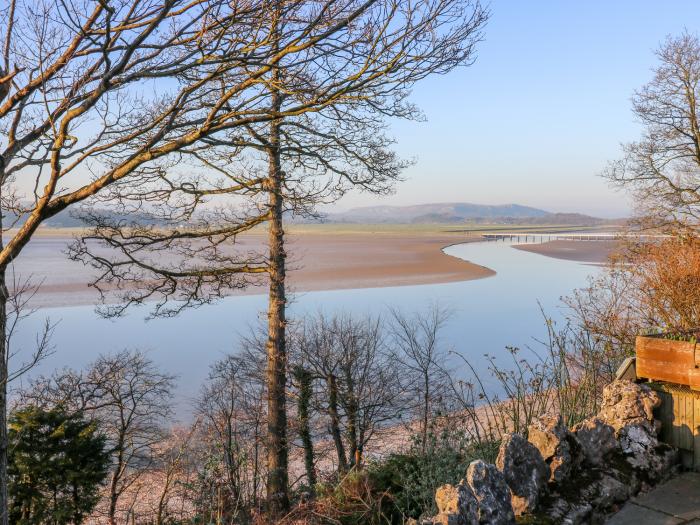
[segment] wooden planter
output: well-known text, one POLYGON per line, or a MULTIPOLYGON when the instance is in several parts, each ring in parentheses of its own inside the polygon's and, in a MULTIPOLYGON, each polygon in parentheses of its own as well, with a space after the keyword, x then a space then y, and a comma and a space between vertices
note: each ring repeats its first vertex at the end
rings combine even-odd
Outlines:
MULTIPOLYGON (((657 391, 661 398, 661 405, 657 410, 656 416, 662 423, 661 440, 675 447, 679 450, 683 465, 688 468, 700 471, 700 350, 696 342, 670 340, 661 335, 636 337, 636 377, 650 380, 649 386, 657 391)), ((688 334, 698 336, 698 332, 688 334)))
POLYGON ((662 381, 687 386, 694 390, 700 391, 700 349, 697 342, 680 341, 665 339, 663 335, 641 336, 636 337, 636 371, 637 377, 656 381, 662 381))
POLYGON ((681 462, 685 468, 700 471, 700 393, 692 390, 685 386, 659 382, 653 382, 648 385, 657 391, 661 399, 661 405, 655 412, 655 416, 661 423, 660 440, 679 449, 681 462))

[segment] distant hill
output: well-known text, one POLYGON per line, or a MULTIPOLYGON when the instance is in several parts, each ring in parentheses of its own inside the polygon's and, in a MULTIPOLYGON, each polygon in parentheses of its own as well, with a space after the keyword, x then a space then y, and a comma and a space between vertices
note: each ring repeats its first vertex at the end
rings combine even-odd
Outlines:
MULTIPOLYGON (((86 226, 85 222, 81 219, 77 210, 65 209, 42 223, 42 227, 55 228, 78 228, 86 226)), ((132 215, 120 214, 105 210, 92 210, 115 221, 122 221, 126 223, 133 222, 137 222, 141 224, 152 225, 163 224, 162 220, 155 219, 144 213, 132 215)), ((11 213, 6 213, 3 224, 13 224, 16 220, 16 216, 11 213)), ((21 225, 26 217, 16 224, 21 225)))
MULTIPOLYGON (((355 208, 341 213, 328 213, 323 216, 321 222, 367 224, 453 224, 474 223, 497 224, 549 224, 572 225, 596 225, 608 222, 601 219, 578 213, 553 213, 540 209, 517 204, 489 205, 466 203, 436 203, 408 206, 393 206, 385 205, 355 208)), ((64 210, 44 223, 45 227, 59 228, 80 227, 85 225, 74 211, 64 210)), ((144 213, 136 215, 122 215, 104 210, 100 212, 112 219, 128 223, 134 220, 141 224, 161 225, 163 221, 150 217, 144 213)), ((289 215, 288 220, 295 223, 319 222, 317 219, 310 220, 289 215)), ((6 216, 5 224, 10 223, 14 217, 6 216)))
POLYGON ((408 206, 391 206, 387 205, 355 208, 341 213, 331 213, 326 215, 326 222, 353 223, 461 223, 469 222, 539 224, 585 224, 590 225, 605 222, 600 219, 577 213, 552 213, 541 209, 515 204, 493 205, 486 205, 467 203, 436 203, 408 206))

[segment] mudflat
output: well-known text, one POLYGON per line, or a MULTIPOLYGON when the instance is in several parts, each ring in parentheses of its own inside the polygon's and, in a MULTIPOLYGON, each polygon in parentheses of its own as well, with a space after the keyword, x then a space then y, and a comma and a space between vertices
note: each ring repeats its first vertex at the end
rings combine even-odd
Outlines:
POLYGON ((555 240, 538 244, 527 244, 515 245, 514 248, 554 258, 584 262, 602 264, 606 262, 611 254, 615 252, 620 246, 619 242, 614 240, 588 241, 583 241, 555 240))
MULTIPOLYGON (((415 285, 461 281, 488 277, 495 274, 491 269, 444 254, 441 250, 446 246, 471 240, 458 233, 426 231, 397 231, 363 228, 356 231, 301 230, 289 232, 287 249, 289 289, 293 292, 320 290, 415 285)), ((42 283, 31 304, 38 307, 53 307, 92 304, 99 299, 97 292, 88 286, 95 275, 95 271, 79 263, 68 260, 64 253, 72 238, 71 233, 47 230, 35 237, 15 264, 15 272, 23 278, 31 277, 33 282, 42 283)), ((252 233, 239 239, 242 249, 248 252, 264 249, 265 237, 264 233, 252 233)), ((265 289, 258 286, 234 293, 264 293, 265 289)))

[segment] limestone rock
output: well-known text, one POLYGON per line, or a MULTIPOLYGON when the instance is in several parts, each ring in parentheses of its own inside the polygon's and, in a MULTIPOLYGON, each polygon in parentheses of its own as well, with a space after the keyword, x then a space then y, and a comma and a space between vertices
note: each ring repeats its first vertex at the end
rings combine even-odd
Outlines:
POLYGON ((645 423, 639 423, 626 426, 620 430, 619 435, 620 447, 628 462, 633 468, 646 472, 651 480, 658 480, 668 475, 673 471, 673 467, 677 460, 677 453, 672 447, 659 442, 655 432, 645 423))
POLYGON ((597 417, 585 420, 572 428, 572 431, 576 436, 586 460, 593 466, 600 466, 603 462, 605 456, 617 448, 618 444, 615 435, 615 429, 597 417))
POLYGON ((625 502, 630 496, 630 488, 619 480, 612 476, 603 474, 600 480, 593 484, 594 491, 592 489, 589 499, 594 507, 598 509, 607 509, 616 503, 625 502))
POLYGON ((462 483, 456 486, 448 484, 439 487, 436 492, 435 499, 439 514, 433 520, 433 522, 447 525, 473 525, 478 523, 477 510, 477 500, 469 486, 462 483))
POLYGON ((465 521, 466 517, 456 514, 439 514, 430 520, 430 525, 477 525, 478 521, 475 517, 475 521, 465 521))
POLYGON ((519 434, 513 433, 503 436, 496 464, 505 477, 506 482, 512 493, 511 500, 513 510, 516 516, 533 511, 537 505, 538 500, 549 476, 549 470, 539 450, 519 434))
POLYGON ((475 460, 470 463, 465 480, 471 489, 478 503, 478 516, 480 524, 499 525, 508 525, 516 523, 511 503, 511 495, 505 477, 494 465, 488 464, 481 460, 475 460))
POLYGON ((563 482, 577 465, 579 461, 580 446, 573 435, 568 430, 561 417, 543 416, 532 423, 528 428, 528 439, 540 452, 544 460, 548 464, 550 471, 549 481, 559 483, 563 482))
POLYGON ((575 506, 584 504, 590 505, 593 510, 600 514, 604 514, 617 504, 626 501, 631 496, 631 488, 622 481, 608 473, 595 470, 586 475, 585 473, 580 476, 580 486, 572 504, 575 506))
POLYGON ((569 525, 575 525, 590 524, 593 512, 593 507, 589 504, 585 502, 580 503, 574 502, 570 502, 563 498, 557 498, 551 504, 547 510, 546 517, 553 523, 557 523, 569 525))
POLYGON ((617 380, 605 387, 603 391, 603 398, 598 418, 618 432, 623 428, 629 425, 641 424, 658 432, 658 423, 654 418, 653 410, 660 405, 661 401, 657 393, 647 386, 629 381, 617 380))
POLYGON ((593 507, 588 503, 583 503, 578 505, 572 505, 567 514, 563 517, 562 522, 563 525, 576 525, 589 524, 591 521, 591 517, 593 513, 593 507))

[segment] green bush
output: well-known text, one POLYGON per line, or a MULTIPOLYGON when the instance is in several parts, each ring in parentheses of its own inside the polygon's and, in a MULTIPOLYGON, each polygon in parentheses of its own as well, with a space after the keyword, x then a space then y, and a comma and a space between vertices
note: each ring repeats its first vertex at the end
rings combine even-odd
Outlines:
POLYGON ((10 522, 19 525, 49 524, 57 525, 82 523, 98 502, 100 486, 106 478, 109 457, 105 447, 105 438, 99 434, 96 425, 82 418, 81 414, 69 414, 59 408, 45 410, 35 407, 27 407, 12 413, 9 422, 9 470, 10 522))
POLYGON ((456 484, 464 477, 469 463, 475 459, 482 459, 490 462, 494 462, 498 449, 498 442, 475 443, 469 441, 462 432, 445 430, 430 433, 427 447, 424 454, 417 442, 405 454, 393 454, 384 460, 371 465, 369 469, 371 483, 375 491, 388 493, 391 497, 390 518, 391 523, 403 523, 405 519, 434 515, 437 511, 434 500, 435 490, 445 483, 456 484))

